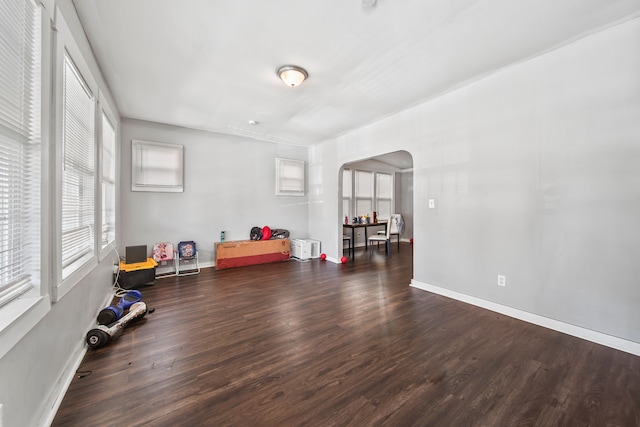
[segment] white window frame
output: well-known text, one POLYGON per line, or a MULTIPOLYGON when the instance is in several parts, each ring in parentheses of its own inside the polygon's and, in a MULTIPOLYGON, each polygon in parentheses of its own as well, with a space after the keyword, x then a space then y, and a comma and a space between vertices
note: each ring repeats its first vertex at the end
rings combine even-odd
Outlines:
MULTIPOLYGON (((87 91, 93 94, 94 122, 94 136, 93 140, 94 148, 94 162, 97 166, 97 121, 99 116, 97 106, 98 85, 72 36, 71 32, 62 15, 58 9, 56 16, 56 25, 58 37, 56 41, 55 58, 55 98, 56 110, 60 115, 56 117, 55 130, 55 200, 54 213, 55 241, 57 249, 53 253, 55 278, 51 285, 51 298, 54 302, 58 301, 97 266, 97 252, 96 222, 99 217, 94 210, 93 248, 92 252, 75 261, 69 273, 63 277, 62 256, 62 196, 64 156, 63 149, 63 92, 64 88, 63 71, 65 64, 65 53, 69 56, 85 84, 87 91)), ((94 166, 94 209, 97 209, 96 199, 100 194, 96 191, 98 184, 98 168, 94 166)))
POLYGON ((292 159, 276 158, 275 191, 276 196, 304 196, 305 192, 305 161, 292 159))
POLYGON ((50 274, 49 251, 47 243, 50 239, 49 215, 50 211, 50 180, 44 178, 49 176, 49 147, 50 143, 49 132, 50 127, 51 84, 50 80, 51 72, 50 58, 52 34, 49 15, 41 2, 33 0, 31 4, 36 4, 39 11, 40 27, 39 38, 40 48, 40 54, 36 61, 40 67, 40 100, 36 100, 40 109, 40 125, 41 153, 40 188, 41 207, 39 223, 41 227, 39 239, 40 257, 40 270, 38 274, 38 283, 25 293, 0 307, 0 359, 6 355, 15 344, 24 336, 24 332, 32 329, 37 323, 41 321, 50 309, 50 300, 46 296, 48 289, 45 285, 50 274))
POLYGON ((131 191, 160 192, 184 192, 184 148, 182 145, 136 140, 132 140, 132 154, 131 191))
POLYGON ((372 216, 375 209, 374 201, 375 199, 375 174, 373 171, 356 169, 354 172, 354 207, 353 205, 354 212, 354 216, 358 217, 366 215, 372 216), (368 175, 371 182, 369 185, 361 185, 361 176, 368 175), (368 204, 370 208, 368 209, 360 209, 359 207, 363 202, 368 204), (367 189, 368 194, 360 192, 360 189, 367 189), (364 212, 360 211, 364 210, 364 212))
MULTIPOLYGON (((8 109, 13 103, 5 104, 1 111, 6 111, 0 126, 2 139, 6 141, 2 149, 6 164, 0 198, 0 233, 7 237, 0 240, 0 307, 6 306, 12 301, 33 289, 39 290, 41 281, 41 177, 42 169, 41 158, 43 145, 41 138, 42 74, 41 60, 42 56, 42 25, 41 11, 38 4, 30 1, 33 12, 33 32, 29 41, 25 36, 20 39, 26 43, 18 46, 15 57, 11 56, 13 45, 3 52, 7 71, 12 71, 19 75, 3 76, 7 81, 12 80, 14 84, 7 84, 2 90, 4 100, 12 99, 21 105, 16 109, 8 109), (29 100, 24 98, 26 93, 30 94, 29 100), (27 51, 27 47, 31 47, 33 52, 27 51)), ((7 3, 10 10, 6 17, 16 22, 14 27, 21 36, 28 34, 28 27, 21 25, 28 21, 19 19, 19 13, 11 15, 12 10, 7 3)), ((13 37, 8 36, 2 40, 11 40, 13 37)), ((23 10, 20 6, 14 10, 23 10)))
POLYGON ((361 168, 355 169, 345 168, 343 171, 343 186, 344 184, 344 173, 351 173, 351 178, 352 186, 350 195, 346 195, 343 190, 342 200, 343 208, 346 201, 349 207, 349 212, 343 212, 351 222, 353 217, 361 216, 365 214, 373 215, 373 211, 377 211, 377 216, 379 220, 388 220, 387 214, 380 216, 379 207, 379 201, 383 199, 379 197, 378 182, 378 174, 390 175, 391 195, 389 202, 391 211, 390 214, 393 213, 395 204, 395 172, 391 171, 374 170, 361 168), (357 178, 358 172, 367 173, 372 173, 372 197, 368 197, 358 196, 357 191, 357 178), (372 212, 357 212, 357 199, 366 200, 371 200, 372 212))
POLYGON ((393 205, 394 201, 395 188, 394 183, 394 173, 380 172, 375 172, 374 182, 375 188, 374 196, 375 198, 375 206, 377 213, 378 218, 382 220, 387 220, 391 217, 389 216, 394 213, 393 205), (384 197, 381 197, 381 187, 379 179, 382 175, 389 176, 390 194, 388 198, 384 197), (382 212, 381 205, 381 201, 387 202, 389 206, 389 213, 382 212))
POLYGON ((118 187, 118 164, 119 152, 118 123, 101 90, 99 96, 100 123, 99 132, 99 170, 101 179, 99 212, 100 216, 100 259, 102 260, 106 254, 109 245, 115 245, 116 239, 118 187), (104 123, 105 119, 113 130, 113 146, 108 148, 105 143, 104 123), (111 187, 112 200, 106 200, 105 187, 111 187), (105 218, 105 208, 113 212, 113 216, 110 221, 105 218), (106 241, 105 240, 105 228, 111 229, 106 241), (111 148, 111 159, 105 157, 109 148, 111 148), (112 168, 112 177, 109 172, 106 168, 112 168), (108 164, 110 159, 113 164, 108 164))

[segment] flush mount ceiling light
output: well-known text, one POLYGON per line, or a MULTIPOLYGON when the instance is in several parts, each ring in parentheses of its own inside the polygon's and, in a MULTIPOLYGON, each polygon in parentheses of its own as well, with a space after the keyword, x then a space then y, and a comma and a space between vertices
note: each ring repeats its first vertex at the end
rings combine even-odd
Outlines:
POLYGON ((376 4, 376 0, 361 0, 363 7, 372 7, 376 4))
POLYGON ((308 78, 308 73, 303 68, 296 66, 291 65, 287 65, 278 69, 277 74, 280 78, 286 85, 291 87, 295 87, 301 84, 304 80, 308 78))

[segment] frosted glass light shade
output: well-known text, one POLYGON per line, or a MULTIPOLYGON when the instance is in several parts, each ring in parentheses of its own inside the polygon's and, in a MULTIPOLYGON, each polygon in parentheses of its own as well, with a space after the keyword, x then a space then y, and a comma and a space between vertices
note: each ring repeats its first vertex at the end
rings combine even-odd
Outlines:
POLYGON ((284 66, 279 69, 277 74, 280 78, 286 85, 291 87, 295 87, 299 85, 308 77, 308 73, 303 69, 299 67, 295 66, 284 66))

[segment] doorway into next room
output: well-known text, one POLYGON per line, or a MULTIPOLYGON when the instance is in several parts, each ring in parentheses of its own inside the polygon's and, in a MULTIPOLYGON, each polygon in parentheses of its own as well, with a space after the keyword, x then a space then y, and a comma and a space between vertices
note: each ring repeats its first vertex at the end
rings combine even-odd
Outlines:
POLYGON ((408 151, 397 151, 344 164, 340 170, 339 180, 341 189, 339 206, 342 236, 339 237, 343 243, 343 255, 356 262, 362 256, 387 256, 384 243, 375 244, 372 253, 368 249, 368 237, 380 235, 384 236, 385 224, 393 214, 400 215, 400 226, 390 230, 399 232, 390 236, 391 255, 413 256, 413 225, 414 221, 413 202, 413 158, 408 151))

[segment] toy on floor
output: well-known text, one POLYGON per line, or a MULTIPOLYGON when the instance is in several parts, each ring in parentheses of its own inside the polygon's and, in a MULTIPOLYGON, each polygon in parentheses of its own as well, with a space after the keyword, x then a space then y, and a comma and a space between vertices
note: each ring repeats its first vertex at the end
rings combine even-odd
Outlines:
POLYGON ((147 308, 146 303, 139 301, 132 304, 128 313, 122 317, 110 326, 100 325, 88 332, 86 337, 86 341, 89 346, 94 349, 100 348, 119 336, 124 328, 128 324, 133 321, 144 317, 147 313, 147 308))
POLYGON ((134 303, 141 301, 142 295, 140 291, 136 290, 130 290, 123 295, 116 305, 111 305, 101 310, 98 315, 97 320, 99 325, 109 325, 121 318, 125 311, 129 309, 134 303))

